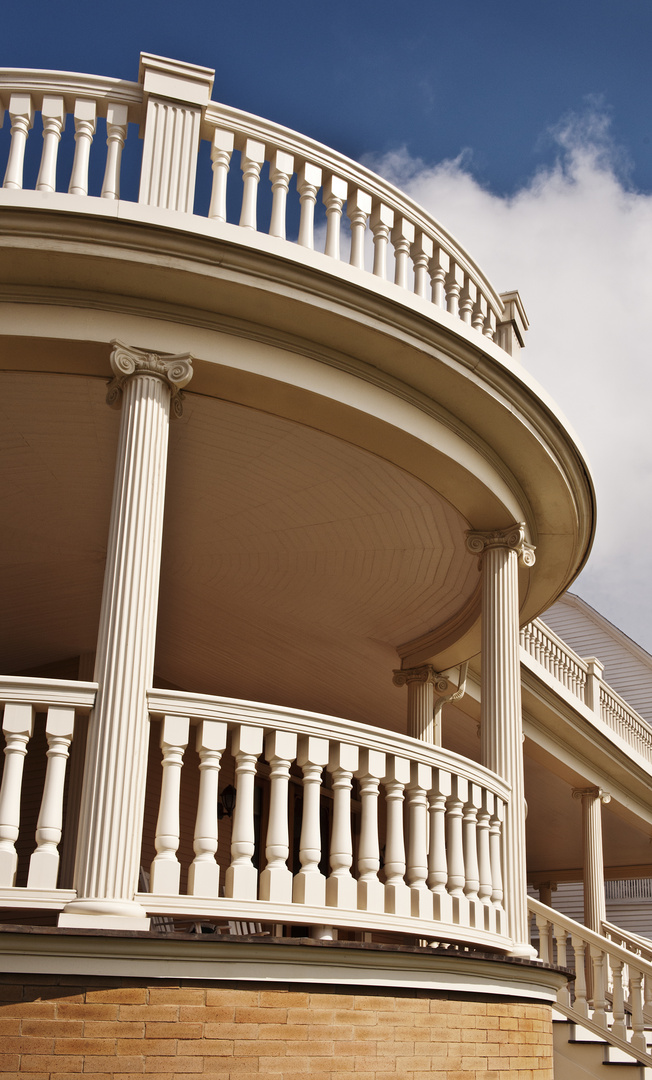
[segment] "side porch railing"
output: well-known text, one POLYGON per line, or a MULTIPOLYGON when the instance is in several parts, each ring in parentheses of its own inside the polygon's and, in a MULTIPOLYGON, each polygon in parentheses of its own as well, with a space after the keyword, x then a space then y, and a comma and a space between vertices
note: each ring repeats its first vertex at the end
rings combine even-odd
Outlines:
POLYGON ((532 898, 528 898, 528 907, 537 927, 539 956, 543 962, 571 968, 575 973, 575 980, 560 989, 557 1004, 560 1011, 569 1018, 615 1047, 631 1054, 642 1064, 652 1068, 652 1058, 646 1038, 646 1013, 649 1018, 652 995, 652 962, 639 952, 625 946, 627 935, 622 935, 618 928, 605 923, 603 936, 532 898))

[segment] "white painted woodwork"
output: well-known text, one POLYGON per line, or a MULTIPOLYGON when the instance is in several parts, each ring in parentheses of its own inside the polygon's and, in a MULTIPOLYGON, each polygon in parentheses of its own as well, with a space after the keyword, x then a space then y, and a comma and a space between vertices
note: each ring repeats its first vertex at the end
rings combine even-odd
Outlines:
POLYGON ((278 149, 272 156, 270 163, 270 179, 273 197, 269 231, 270 235, 286 239, 286 216, 287 198, 290 180, 294 172, 294 156, 278 149))
POLYGON ((465 324, 471 325, 472 321, 473 311, 477 298, 477 290, 475 284, 472 280, 469 275, 465 273, 463 285, 460 295, 459 304, 459 311, 460 317, 465 324))
POLYGON ((424 231, 419 231, 411 248, 411 252, 414 268, 414 293, 426 300, 431 295, 430 272, 431 263, 434 253, 434 242, 424 231))
POLYGON ((59 143, 64 125, 66 116, 63 96, 44 95, 41 110, 43 129, 43 146, 40 167, 35 190, 52 192, 56 190, 56 169, 59 143))
POLYGON ((384 753, 364 747, 360 750, 359 765, 356 775, 359 784, 361 815, 358 857, 357 908, 366 911, 384 912, 385 892, 383 883, 379 880, 380 858, 379 827, 378 819, 380 782, 386 773, 386 757, 384 753))
POLYGON ((383 781, 385 792, 386 816, 386 835, 384 868, 385 872, 385 910, 394 914, 408 916, 411 911, 411 897, 410 890, 404 879, 406 871, 406 858, 404 832, 404 790, 410 779, 410 761, 393 755, 387 761, 387 771, 383 781))
POLYGON ((408 288, 409 257, 411 248, 415 238, 415 226, 406 218, 401 216, 396 220, 391 232, 391 238, 394 249, 395 261, 395 271, 394 278, 395 284, 404 289, 408 288))
POLYGON ((427 795, 432 785, 432 769, 418 762, 410 762, 410 778, 406 791, 407 842, 406 882, 410 888, 411 904, 411 914, 418 918, 433 919, 433 898, 427 886, 428 868, 428 806, 427 795))
POLYGON ((297 171, 297 188, 300 199, 300 221, 298 239, 298 243, 302 246, 310 249, 314 249, 314 217, 317 194, 322 182, 322 169, 308 162, 304 162, 297 171))
POLYGON ((454 776, 451 779, 451 792, 446 801, 446 837, 448 872, 447 888, 450 895, 452 907, 452 918, 454 922, 464 925, 468 924, 470 919, 470 906, 464 891, 466 884, 466 869, 464 859, 463 834, 463 812, 468 793, 468 782, 464 777, 454 776))
POLYGON ((322 857, 321 842, 320 798, 323 771, 329 760, 329 743, 327 739, 310 736, 300 736, 298 740, 297 763, 302 768, 303 778, 303 796, 302 819, 299 847, 299 856, 301 868, 293 879, 293 903, 317 906, 325 906, 326 877, 320 872, 319 865, 322 857))
POLYGON ((347 198, 348 188, 347 182, 338 176, 330 175, 324 182, 322 189, 322 199, 326 211, 327 225, 325 247, 325 254, 335 259, 340 260, 341 221, 343 206, 347 198))
POLYGON ((347 202, 347 216, 349 217, 351 232, 350 265, 362 269, 364 268, 364 238, 367 220, 372 211, 372 200, 370 195, 358 189, 349 190, 347 202))
POLYGON ((101 197, 114 200, 119 199, 120 195, 120 178, 122 153, 128 130, 128 108, 125 104, 109 103, 106 118, 107 140, 107 157, 101 193, 101 197))
POLYGON ((22 189, 25 150, 29 131, 33 125, 34 113, 31 96, 27 94, 12 94, 9 103, 9 114, 11 122, 11 141, 3 185, 7 189, 22 189))
POLYGON ((108 401, 122 404, 114 487, 96 655, 95 676, 100 688, 89 726, 75 875, 78 897, 60 918, 62 925, 77 925, 83 917, 132 920, 140 928, 149 926, 142 907, 133 900, 138 881, 149 726, 146 693, 153 676, 169 421, 171 398, 179 409, 178 391, 190 381, 192 368, 189 356, 165 358, 115 344, 110 360, 115 376, 108 390, 108 401))
POLYGON ((239 224, 242 229, 257 230, 257 207, 258 187, 261 169, 265 159, 265 144, 253 139, 247 139, 241 154, 241 167, 243 179, 243 191, 241 212, 239 224))
POLYGON ((394 214, 391 208, 382 203, 377 203, 374 207, 370 219, 370 228, 373 236, 374 252, 373 271, 374 275, 384 280, 387 276, 387 249, 391 231, 394 221, 394 214))
POLYGON ((432 300, 435 305, 443 309, 446 309, 446 284, 448 275, 450 268, 450 255, 440 246, 435 243, 433 256, 430 263, 430 271, 432 294, 432 300))
POLYGON ((528 930, 526 883, 525 823, 525 804, 523 771, 518 579, 519 558, 529 567, 534 563, 533 548, 525 541, 523 525, 515 525, 510 529, 488 533, 469 532, 468 548, 480 556, 482 571, 482 632, 481 749, 483 763, 503 777, 511 786, 511 798, 507 807, 503 831, 504 853, 503 878, 504 898, 515 955, 532 956, 528 930))
POLYGON ((30 859, 27 887, 37 889, 53 889, 57 887, 60 860, 59 845, 62 836, 64 788, 69 751, 73 736, 75 721, 74 707, 49 706, 46 720, 47 760, 46 774, 36 831, 36 848, 30 859))
POLYGON ((260 876, 259 899, 284 903, 292 901, 293 875, 287 864, 289 853, 288 798, 290 767, 297 754, 297 738, 294 733, 276 731, 267 733, 264 744, 265 757, 270 766, 270 799, 265 854, 267 864, 260 876))
POLYGON ((209 219, 225 222, 227 206, 227 182, 231 159, 234 147, 234 136, 233 132, 215 128, 211 143, 211 156, 213 176, 211 198, 208 215, 209 219))
POLYGON ((465 876, 464 894, 469 902, 474 923, 484 920, 484 913, 479 910, 479 888, 480 884, 477 833, 477 817, 481 804, 481 794, 473 783, 469 783, 467 797, 462 814, 462 827, 465 876))
POLYGON ((189 213, 193 212, 197 158, 203 107, 208 103, 213 82, 213 72, 209 69, 148 54, 141 54, 140 71, 146 108, 145 115, 139 203, 189 213))
POLYGON ((15 843, 19 836, 20 818, 20 804, 24 764, 28 743, 33 733, 34 719, 34 709, 31 704, 9 703, 5 705, 2 728, 5 740, 4 753, 5 757, 0 794, 0 886, 14 886, 17 867, 17 856, 15 843))
POLYGON ((180 823, 179 808, 181 773, 184 753, 188 743, 189 733, 189 717, 165 716, 161 725, 160 746, 162 753, 162 776, 160 800, 155 839, 156 854, 150 866, 150 890, 155 893, 179 894, 181 868, 177 855, 180 839, 180 823))
POLYGON ((448 889, 448 862, 446 846, 446 802, 452 791, 450 773, 436 767, 433 771, 433 785, 428 796, 429 828, 428 869, 427 884, 433 895, 433 916, 435 920, 452 921, 452 907, 448 889))
POLYGON ((448 680, 437 672, 431 665, 422 665, 418 667, 395 670, 393 676, 393 684, 400 687, 407 684, 407 732, 411 737, 430 744, 435 744, 433 716, 435 690, 442 694, 448 687, 448 680))
POLYGON ((488 930, 492 925, 491 914, 493 913, 492 902, 493 885, 491 867, 490 834, 490 823, 494 802, 494 796, 485 789, 480 789, 480 804, 477 814, 477 843, 478 865, 478 898, 485 907, 484 922, 485 926, 488 930))
POLYGON ((220 869, 216 859, 218 848, 218 785, 222 754, 227 744, 227 725, 222 722, 206 720, 197 725, 196 747, 200 762, 199 767, 200 778, 193 845, 195 856, 188 870, 188 891, 189 895, 219 897, 220 869))
POLYGON ((231 751, 235 759, 236 799, 232 822, 231 861, 225 876, 225 895, 232 898, 257 899, 258 873, 252 862, 255 849, 254 806, 254 785, 257 760, 263 750, 263 733, 261 729, 242 725, 234 730, 231 743, 231 751))
POLYGON ((464 272, 461 266, 452 258, 450 261, 450 267, 445 279, 446 303, 446 310, 452 315, 456 317, 460 317, 460 297, 464 281, 464 272))
POLYGON ((75 142, 75 150, 69 188, 69 194, 84 196, 88 194, 88 183, 90 152, 96 125, 96 105, 94 101, 80 99, 75 102, 74 108, 75 142))
POLYGON ((326 905, 337 908, 355 909, 357 905, 357 883, 351 872, 353 856, 351 817, 351 801, 352 777, 359 765, 359 754, 357 746, 338 743, 331 743, 327 768, 332 775, 333 809, 330 854, 330 862, 331 872, 326 881, 326 905))
POLYGON ((606 907, 601 807, 603 802, 610 802, 610 796, 597 787, 573 789, 573 797, 581 800, 582 818, 584 922, 587 927, 599 933, 606 918, 606 907))

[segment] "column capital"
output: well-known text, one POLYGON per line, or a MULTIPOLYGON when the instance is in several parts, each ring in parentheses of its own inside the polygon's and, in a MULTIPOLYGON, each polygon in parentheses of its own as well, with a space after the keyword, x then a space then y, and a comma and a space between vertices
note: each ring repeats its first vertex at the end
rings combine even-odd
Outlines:
POLYGON ((138 375, 147 375, 156 377, 166 383, 171 392, 172 408, 177 416, 181 416, 183 398, 181 391, 191 380, 193 373, 192 363, 193 357, 190 353, 173 355, 150 352, 126 345, 117 340, 111 342, 113 349, 109 360, 115 377, 108 384, 106 403, 115 409, 120 407, 124 385, 127 380, 138 375))
POLYGON ((572 799, 580 799, 591 796, 596 799, 598 799, 607 805, 611 800, 611 794, 596 786, 589 786, 582 788, 572 788, 572 799))
POLYGON ((411 683, 432 684, 438 693, 445 693, 449 686, 449 681, 445 675, 439 674, 431 665, 427 664, 418 667, 394 670, 393 675, 393 682, 395 686, 401 687, 411 683))
POLYGON ((514 524, 503 530, 480 531, 468 530, 466 534, 466 546, 471 553, 476 554, 481 558, 487 550, 494 548, 504 548, 515 551, 524 566, 529 567, 535 564, 534 546, 525 541, 525 522, 514 524))

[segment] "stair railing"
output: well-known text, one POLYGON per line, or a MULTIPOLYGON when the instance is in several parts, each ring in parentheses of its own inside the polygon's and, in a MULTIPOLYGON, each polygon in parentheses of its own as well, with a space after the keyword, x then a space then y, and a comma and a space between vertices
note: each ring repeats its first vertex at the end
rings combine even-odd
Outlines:
MULTIPOLYGON (((652 961, 609 937, 601 935, 532 898, 528 898, 528 908, 536 923, 539 936, 540 961, 562 967, 574 967, 575 975, 574 987, 568 985, 559 990, 557 1008, 570 1019, 612 1045, 631 1054, 642 1064, 652 1067, 652 1055, 648 1051, 645 1033, 645 982, 652 986, 652 961), (587 995, 586 968, 592 972, 592 998, 587 995)), ((617 938, 622 934, 617 927, 612 927, 617 938)))

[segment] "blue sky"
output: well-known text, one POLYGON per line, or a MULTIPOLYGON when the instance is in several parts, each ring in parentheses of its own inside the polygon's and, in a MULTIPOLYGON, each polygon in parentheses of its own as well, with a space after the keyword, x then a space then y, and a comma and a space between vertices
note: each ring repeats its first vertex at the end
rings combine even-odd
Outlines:
POLYGON ((188 0, 184 3, 114 0, 108 5, 34 0, 28 5, 5 4, 0 41, 0 65, 84 71, 136 80, 141 49, 216 68, 214 98, 294 128, 376 168, 408 191, 464 243, 500 291, 518 287, 532 323, 522 361, 562 407, 589 455, 599 498, 598 536, 589 565, 573 589, 652 652, 652 604, 647 537, 652 530, 652 441, 649 436, 652 369, 648 348, 652 253, 652 0, 439 0, 299 2, 295 0, 188 0))

